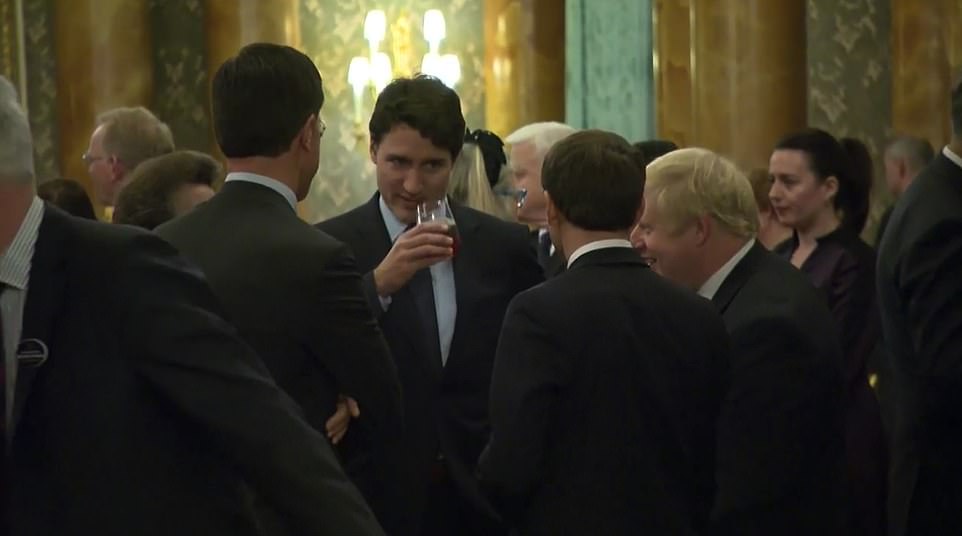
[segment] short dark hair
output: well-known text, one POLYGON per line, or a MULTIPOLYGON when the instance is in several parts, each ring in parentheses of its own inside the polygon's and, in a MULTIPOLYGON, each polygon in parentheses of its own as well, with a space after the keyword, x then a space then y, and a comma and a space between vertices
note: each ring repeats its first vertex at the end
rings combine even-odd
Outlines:
POLYGON ((799 150, 805 154, 811 170, 819 181, 823 181, 832 176, 837 179, 839 186, 833 201, 835 208, 842 211, 842 224, 848 227, 856 233, 861 233, 866 223, 870 206, 870 197, 873 178, 873 163, 867 147, 859 140, 852 138, 844 138, 840 141, 826 131, 814 128, 809 128, 785 137, 776 144, 775 149, 799 150))
POLYGON ((113 223, 132 225, 151 230, 175 217, 173 202, 174 195, 185 185, 203 185, 213 188, 222 180, 223 172, 221 164, 208 155, 194 151, 182 150, 150 159, 137 166, 131 174, 130 181, 120 192, 113 216, 113 223))
POLYGON ((669 140, 652 139, 634 143, 635 149, 639 152, 642 158, 642 163, 646 166, 656 159, 670 152, 678 149, 678 146, 673 142, 669 140))
POLYGON ((618 231, 632 228, 642 201, 645 179, 645 168, 642 164, 642 158, 638 151, 622 137, 614 133, 598 130, 585 130, 573 134, 560 141, 551 148, 545 158, 542 171, 542 183, 552 202, 568 221, 580 228, 592 231, 618 231))
POLYGON ((292 47, 267 43, 255 43, 243 47, 235 57, 230 58, 219 67, 212 81, 212 112, 215 135, 222 151, 229 159, 255 156, 274 157, 286 152, 309 116, 318 114, 324 102, 321 76, 310 58, 292 47))
POLYGON ((376 146, 396 125, 405 124, 416 130, 436 146, 448 150, 453 160, 457 158, 462 148, 466 127, 458 94, 435 77, 425 75, 417 75, 412 78, 399 78, 387 85, 378 97, 369 124, 369 128, 372 144, 376 146))
POLYGON ((62 178, 56 178, 42 183, 38 186, 37 193, 40 198, 74 216, 93 220, 97 220, 92 203, 86 191, 78 181, 62 178))

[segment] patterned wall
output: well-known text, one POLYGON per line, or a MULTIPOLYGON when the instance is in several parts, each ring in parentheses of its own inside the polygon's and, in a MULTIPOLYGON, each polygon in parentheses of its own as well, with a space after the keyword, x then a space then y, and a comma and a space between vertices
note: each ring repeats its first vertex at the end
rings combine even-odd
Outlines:
POLYGON ((396 69, 401 74, 408 74, 417 69, 427 48, 421 33, 421 20, 425 11, 434 8, 441 9, 446 19, 448 36, 441 44, 441 53, 455 52, 461 60, 462 80, 456 89, 462 98, 462 104, 467 123, 472 129, 482 127, 484 119, 483 42, 483 0, 453 0, 446 2, 435 0, 360 0, 348 3, 335 0, 303 0, 300 13, 302 46, 318 66, 324 80, 326 99, 322 115, 328 127, 322 144, 320 169, 311 194, 304 204, 302 213, 308 221, 316 221, 336 215, 367 200, 376 188, 368 147, 367 123, 373 104, 372 96, 366 96, 362 112, 363 123, 358 130, 353 123, 353 92, 347 81, 347 69, 352 57, 366 54, 367 44, 363 37, 364 18, 368 10, 378 8, 385 10, 389 25, 388 36, 381 48, 393 55, 396 69))
POLYGON ((210 124, 209 99, 208 92, 209 82, 205 52, 204 14, 201 0, 150 0, 150 23, 153 42, 152 50, 154 73, 153 111, 172 128, 178 147, 208 152, 213 145, 210 124))
POLYGON ((565 37, 566 43, 566 123, 579 128, 599 128, 617 132, 632 142, 653 138, 655 133, 654 124, 654 87, 652 63, 652 6, 650 0, 611 0, 604 2, 581 0, 567 0, 565 37))
POLYGON ((53 11, 52 2, 48 0, 24 0, 23 5, 25 54, 27 67, 27 85, 29 116, 34 143, 36 176, 42 180, 60 176, 59 155, 59 133, 57 119, 57 79, 53 36, 53 11))
MULTIPOLYGON (((322 114, 329 127, 322 146, 321 167, 313 191, 302 207, 306 218, 313 221, 334 215, 365 201, 376 188, 367 152, 366 121, 374 100, 369 98, 364 107, 364 124, 360 136, 355 136, 352 93, 345 77, 351 57, 367 51, 362 29, 365 13, 371 9, 385 9, 391 28, 385 46, 388 52, 406 60, 408 69, 399 74, 408 74, 417 68, 427 47, 421 35, 421 20, 426 9, 441 9, 447 21, 447 38, 442 42, 441 53, 456 53, 461 60, 462 79, 457 87, 468 123, 473 128, 484 127, 483 40, 483 0, 360 0, 348 3, 337 0, 300 0, 301 48, 314 59, 325 81, 326 103, 322 114)), ((149 0, 154 86, 152 110, 171 127, 179 147, 208 151, 215 145, 210 127, 209 84, 205 47, 205 2, 201 0, 149 0)), ((23 0, 30 117, 35 138, 38 176, 45 178, 58 176, 57 81, 53 29, 54 0, 23 0)), ((3 5, 12 5, 12 0, 0 0, 3 5)))
POLYGON ((880 155, 890 135, 891 115, 891 96, 890 43, 891 16, 890 3, 886 0, 808 0, 807 40, 809 64, 808 112, 810 125, 828 130, 839 137, 857 137, 867 144, 876 160, 876 171, 872 214, 863 236, 874 237, 874 227, 887 201, 880 155))

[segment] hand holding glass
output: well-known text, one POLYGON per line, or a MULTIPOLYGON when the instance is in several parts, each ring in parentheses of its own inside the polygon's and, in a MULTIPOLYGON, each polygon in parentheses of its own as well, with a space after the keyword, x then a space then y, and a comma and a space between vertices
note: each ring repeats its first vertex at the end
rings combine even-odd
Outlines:
POLYGON ((460 240, 456 224, 449 206, 445 198, 440 200, 428 201, 423 202, 418 205, 417 216, 417 224, 433 222, 446 224, 447 228, 445 233, 452 238, 452 253, 456 255, 460 245, 460 240))

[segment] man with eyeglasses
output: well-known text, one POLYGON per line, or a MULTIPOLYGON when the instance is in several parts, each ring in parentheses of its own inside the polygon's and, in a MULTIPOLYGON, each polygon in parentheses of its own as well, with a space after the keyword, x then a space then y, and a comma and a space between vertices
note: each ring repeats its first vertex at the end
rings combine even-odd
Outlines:
POLYGON ((169 127, 144 107, 123 107, 110 110, 98 116, 96 121, 97 125, 91 136, 88 149, 82 156, 92 180, 95 201, 102 206, 111 207, 115 205, 119 193, 129 181, 130 172, 144 160, 173 152, 174 148, 174 141, 169 127))
MULTIPOLYGON (((326 127, 319 116, 324 99, 321 77, 311 59, 292 47, 257 42, 243 48, 219 68, 212 81, 212 113, 217 141, 227 160, 228 175, 219 193, 192 211, 157 228, 157 233, 200 266, 242 336, 256 349, 277 382, 303 409, 308 422, 339 446, 345 468, 370 503, 374 492, 364 484, 373 480, 374 451, 401 434, 401 398, 397 372, 384 339, 363 295, 360 275, 348 247, 297 217, 296 202, 306 197, 319 165, 320 141, 326 127), (346 435, 350 417, 357 418, 346 435)), ((284 534, 273 527, 271 512, 264 512, 267 534, 284 534)))
POLYGON ((558 122, 540 122, 526 125, 509 135, 504 141, 511 146, 509 160, 514 174, 515 184, 518 189, 518 221, 527 225, 531 228, 539 263, 544 271, 545 278, 550 278, 564 271, 565 265, 564 256, 552 242, 547 229, 547 220, 546 211, 547 203, 541 179, 541 169, 546 154, 553 145, 577 131, 575 128, 558 122))

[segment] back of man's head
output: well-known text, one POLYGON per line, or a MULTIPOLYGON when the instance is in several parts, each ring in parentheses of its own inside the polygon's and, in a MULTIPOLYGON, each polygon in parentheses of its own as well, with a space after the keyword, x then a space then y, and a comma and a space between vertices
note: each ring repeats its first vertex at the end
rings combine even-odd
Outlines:
POLYGON ((755 236, 759 226, 758 209, 751 184, 744 174, 729 160, 708 150, 699 148, 686 148, 671 152, 648 164, 645 191, 646 206, 652 206, 659 216, 659 223, 672 233, 682 231, 703 215, 708 215, 723 229, 735 237, 748 239, 755 236))
POLYGON ((369 129, 372 145, 376 147, 394 127, 403 124, 415 130, 435 146, 447 150, 450 154, 453 162, 460 153, 464 142, 466 125, 457 93, 435 77, 424 75, 418 75, 411 78, 398 78, 386 86, 378 96, 369 124, 369 129))
POLYGON ((539 122, 526 125, 518 129, 505 138, 505 142, 510 145, 516 145, 524 143, 529 143, 533 145, 537 155, 543 158, 547 153, 555 144, 578 131, 575 128, 560 122, 539 122))
POLYGON ((930 163, 934 157, 934 150, 930 142, 926 139, 914 136, 899 136, 892 141, 887 147, 885 153, 886 158, 897 160, 904 162, 909 175, 914 176, 930 163))
POLYGON ((310 116, 319 114, 324 101, 321 76, 310 58, 292 47, 268 43, 254 43, 244 47, 233 57, 224 62, 217 70, 212 82, 212 114, 216 138, 222 151, 227 158, 275 157, 287 152, 310 116))
POLYGON ((28 120, 19 103, 17 93, 11 83, 4 77, 0 76, 0 182, 31 183, 34 179, 34 170, 32 138, 28 120))
POLYGON ((117 158, 128 172, 147 159, 172 152, 174 148, 173 137, 169 127, 144 107, 122 107, 109 110, 99 115, 96 120, 97 126, 103 126, 102 145, 104 152, 117 158))
POLYGON ((566 221, 579 228, 590 231, 618 231, 630 229, 634 224, 641 205, 645 179, 645 170, 640 164, 640 155, 625 139, 614 133, 598 130, 585 130, 573 134, 554 144, 545 157, 542 174, 542 181, 551 203, 555 206, 566 221))

